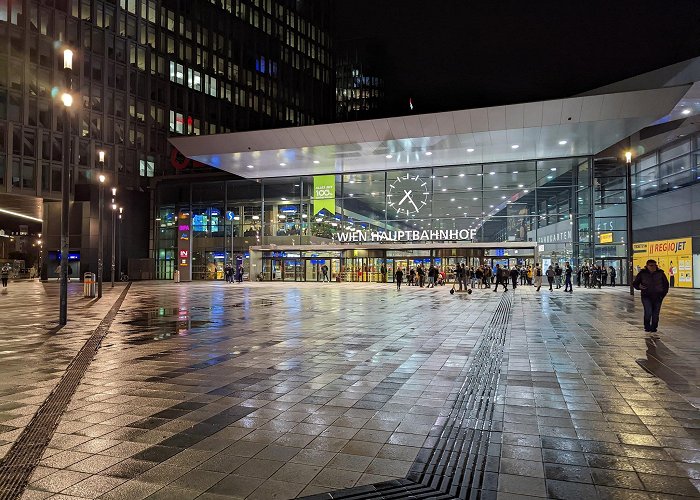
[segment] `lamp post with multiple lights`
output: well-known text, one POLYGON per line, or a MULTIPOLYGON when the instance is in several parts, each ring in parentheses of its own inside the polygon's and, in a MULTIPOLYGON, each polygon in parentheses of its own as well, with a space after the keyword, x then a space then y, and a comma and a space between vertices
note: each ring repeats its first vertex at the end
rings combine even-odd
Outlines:
POLYGON ((631 172, 632 165, 631 161, 632 157, 632 153, 628 151, 625 152, 626 168, 626 238, 627 262, 628 266, 627 275, 630 293, 630 295, 634 296, 634 288, 632 283, 634 279, 633 272, 633 243, 632 208, 632 193, 631 184, 632 170, 631 172))
POLYGON ((71 164, 70 157, 71 152, 70 143, 70 118, 69 109, 74 101, 71 94, 72 82, 73 52, 67 48, 64 52, 64 78, 65 90, 60 99, 64 105, 63 122, 63 161, 62 184, 61 215, 61 242, 59 320, 60 326, 67 325, 67 292, 69 248, 69 208, 71 164))
POLYGON ((105 151, 98 151, 99 174, 98 172, 99 187, 98 230, 98 274, 97 279, 98 283, 97 292, 98 299, 102 297, 103 271, 104 264, 103 251, 103 222, 104 200, 104 185, 106 178, 104 174, 105 151))

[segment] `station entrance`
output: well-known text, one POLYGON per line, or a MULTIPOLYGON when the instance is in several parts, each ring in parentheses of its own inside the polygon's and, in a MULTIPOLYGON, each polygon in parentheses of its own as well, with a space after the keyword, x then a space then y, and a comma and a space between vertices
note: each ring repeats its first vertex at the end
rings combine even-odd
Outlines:
POLYGON ((498 264, 510 266, 521 265, 533 265, 536 260, 536 244, 528 242, 499 244, 441 244, 412 247, 405 245, 370 245, 364 246, 332 245, 320 248, 309 245, 287 248, 251 247, 251 267, 259 270, 255 275, 261 281, 324 281, 323 268, 327 268, 328 281, 351 282, 394 282, 396 271, 400 268, 406 274, 421 265, 427 269, 432 265, 445 272, 448 281, 454 281, 456 265, 464 263, 468 267, 486 265, 493 268, 498 264))

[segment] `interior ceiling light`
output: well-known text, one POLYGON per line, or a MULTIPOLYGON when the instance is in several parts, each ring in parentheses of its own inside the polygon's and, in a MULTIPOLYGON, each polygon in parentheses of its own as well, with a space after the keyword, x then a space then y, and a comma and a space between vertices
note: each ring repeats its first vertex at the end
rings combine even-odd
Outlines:
POLYGON ((459 177, 464 177, 465 175, 466 174, 463 173, 459 174, 459 177))
POLYGON ((446 192, 448 190, 446 188, 442 188, 442 192, 446 192))
POLYGON ((280 163, 279 165, 283 167, 286 166, 286 163, 280 163))
POLYGON ((432 152, 428 151, 424 154, 426 154, 428 156, 432 155, 432 152))
POLYGON ((387 154, 386 157, 388 159, 390 159, 394 157, 390 154, 387 154))
POLYGON ((523 184, 519 184, 518 186, 519 188, 523 188, 525 186, 523 184))
POLYGON ((684 109, 682 112, 682 114, 687 115, 691 113, 691 110, 689 109, 684 109))
POLYGON ((560 145, 566 145, 567 143, 567 141, 565 140, 561 140, 557 143, 560 145))
POLYGON ((558 169, 555 167, 553 167, 549 169, 552 171, 556 171, 558 169))
POLYGON ((319 164, 321 162, 318 160, 313 160, 314 165, 315 164, 319 164))
POLYGON ((0 213, 4 213, 10 215, 38 222, 43 222, 43 220, 39 218, 37 218, 27 215, 12 211, 0 208, 0 213))
POLYGON ((515 144, 510 147, 513 149, 518 149, 519 147, 519 145, 515 144))
POLYGON ((468 147, 467 152, 474 152, 474 148, 469 148, 468 147))
POLYGON ((255 167, 252 165, 246 165, 248 166, 246 167, 251 169, 255 167))
POLYGON ((471 187, 467 187, 467 190, 470 191, 474 188, 471 187))

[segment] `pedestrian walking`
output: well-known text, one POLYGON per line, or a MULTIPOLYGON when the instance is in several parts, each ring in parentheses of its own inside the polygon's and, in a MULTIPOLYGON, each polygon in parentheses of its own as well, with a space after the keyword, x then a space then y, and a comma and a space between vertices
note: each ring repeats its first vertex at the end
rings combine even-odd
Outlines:
MULTIPOLYGON (((633 283, 634 288, 641 291, 641 299, 644 310, 644 330, 653 334, 657 332, 661 307, 663 301, 669 290, 670 284, 663 270, 659 269, 656 260, 650 259, 646 262, 646 266, 637 275, 633 283)), ((652 335, 652 340, 660 338, 658 335, 652 335)))
POLYGON ((324 263, 321 267, 322 279, 323 282, 330 282, 328 274, 329 269, 327 265, 325 264, 324 263))
POLYGON ((480 265, 475 271, 475 276, 477 284, 479 289, 483 289, 482 288, 484 284, 483 282, 484 278, 484 273, 483 269, 480 265))
POLYGON ((513 290, 515 290, 517 286, 518 276, 519 278, 520 273, 518 269, 514 267, 514 268, 511 269, 510 273, 510 277, 513 290))
POLYGON ((537 290, 539 293, 542 283, 542 270, 539 263, 537 263, 535 267, 534 276, 534 280, 536 288, 537 286, 537 290))
POLYGON ((562 268, 558 265, 560 264, 556 263, 554 269, 554 274, 555 278, 556 288, 559 289, 561 288, 562 278, 562 268))
POLYGON ((565 271, 564 269, 565 279, 565 292, 568 292, 573 293, 572 278, 573 271, 568 261, 565 265, 565 271))
POLYGON ((10 272, 10 268, 9 264, 5 264, 0 271, 0 276, 2 283, 2 287, 7 289, 9 277, 10 272))
POLYGON ((616 271, 614 267, 612 266, 611 265, 609 269, 610 285, 612 287, 616 286, 616 271))
POLYGON ((555 276, 555 272, 553 267, 550 265, 546 272, 547 279, 549 284, 549 290, 552 291, 553 289, 553 285, 555 276))
POLYGON ((395 274, 395 279, 396 283, 397 291, 400 290, 403 278, 403 274, 404 274, 400 267, 398 268, 395 274))
POLYGON ((606 267, 602 265, 601 270, 601 282, 602 286, 607 286, 608 272, 606 267))
POLYGON ((457 264, 455 271, 455 278, 459 285, 459 291, 463 290, 464 277, 464 273, 465 271, 461 264, 457 264))
POLYGON ((672 261, 670 261, 669 272, 669 279, 670 287, 675 287, 675 277, 676 271, 672 261))
POLYGON ((507 291, 508 277, 509 279, 507 268, 501 268, 500 264, 497 264, 496 267, 495 277, 496 279, 495 283, 494 292, 496 292, 499 284, 502 284, 504 291, 507 291))

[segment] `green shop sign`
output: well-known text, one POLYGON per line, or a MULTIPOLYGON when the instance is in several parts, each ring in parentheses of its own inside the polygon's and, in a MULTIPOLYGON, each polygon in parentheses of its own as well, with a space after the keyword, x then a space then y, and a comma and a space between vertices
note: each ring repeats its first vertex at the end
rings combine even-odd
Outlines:
POLYGON ((331 214, 335 214, 335 175, 321 175, 319 176, 314 176, 314 187, 313 206, 314 214, 317 214, 324 209, 328 210, 331 214))

